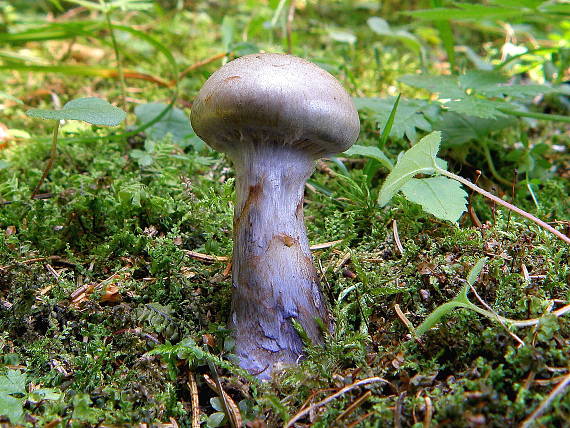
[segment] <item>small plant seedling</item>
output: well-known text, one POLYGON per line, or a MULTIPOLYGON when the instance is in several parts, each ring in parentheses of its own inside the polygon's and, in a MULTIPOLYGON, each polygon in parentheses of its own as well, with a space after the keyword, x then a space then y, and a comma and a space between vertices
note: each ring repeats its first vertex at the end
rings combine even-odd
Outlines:
POLYGON ((4 375, 0 376, 0 416, 4 415, 8 417, 11 423, 18 424, 24 422, 24 412, 23 407, 25 403, 29 401, 35 403, 45 400, 56 400, 60 398, 61 393, 55 389, 51 388, 37 389, 32 392, 28 393, 26 389, 26 375, 18 370, 8 370, 4 375))
MULTIPOLYGON (((463 308, 471 310, 480 314, 494 321, 496 321, 508 327, 526 327, 536 325, 540 322, 540 318, 525 320, 514 320, 503 317, 490 310, 486 310, 479 307, 472 303, 467 296, 469 291, 474 285, 478 278, 487 261, 487 256, 478 260, 468 274, 465 284, 455 298, 437 307, 413 332, 416 337, 420 337, 433 327, 445 316, 457 308, 463 308)), ((570 313, 570 305, 567 305, 551 313, 558 317, 570 313)), ((475 289, 472 290, 476 293, 475 289)))
POLYGON ((117 126, 125 119, 126 113, 119 108, 113 106, 105 100, 95 97, 90 97, 86 98, 81 98, 67 102, 61 110, 30 109, 26 112, 27 116, 55 121, 55 125, 52 136, 52 141, 50 157, 42 175, 42 176, 32 192, 32 198, 37 194, 53 165, 57 154, 57 144, 59 128, 61 120, 80 120, 93 125, 108 126, 117 126))
POLYGON ((488 192, 466 179, 447 171, 445 161, 437 157, 441 141, 441 133, 436 131, 429 134, 402 155, 384 182, 380 191, 378 202, 380 206, 385 206, 398 191, 402 191, 407 199, 420 204, 424 210, 442 219, 456 222, 465 210, 466 202, 466 194, 460 186, 462 184, 503 206, 530 220, 570 244, 570 238, 540 219, 521 209, 488 192), (413 177, 419 174, 430 175, 433 177, 418 179, 413 177))

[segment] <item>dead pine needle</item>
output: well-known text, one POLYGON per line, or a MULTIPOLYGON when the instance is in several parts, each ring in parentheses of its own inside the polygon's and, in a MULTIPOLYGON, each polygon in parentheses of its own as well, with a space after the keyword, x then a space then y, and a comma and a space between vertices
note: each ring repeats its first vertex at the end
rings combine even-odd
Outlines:
POLYGON ((338 422, 344 419, 354 412, 359 406, 363 403, 372 395, 372 391, 367 391, 358 398, 351 403, 345 410, 345 411, 338 416, 334 421, 338 422))
POLYGON ((397 224, 396 220, 394 219, 392 223, 392 227, 393 231, 394 239, 399 252, 402 256, 404 253, 404 249, 401 243, 399 236, 397 224))
POLYGON ((531 428, 536 420, 548 409, 554 400, 558 397, 563 395, 570 384, 570 374, 567 374, 562 380, 551 392, 541 403, 537 409, 527 418, 522 422, 519 428, 531 428))
POLYGON ((283 425, 283 428, 287 428, 292 426, 297 421, 313 411, 325 405, 348 392, 354 389, 364 385, 381 382, 382 383, 390 384, 390 382, 380 377, 371 377, 369 378, 363 379, 353 383, 343 388, 337 392, 314 404, 297 413, 296 415, 283 425))
POLYGON ((192 417, 191 421, 192 425, 192 428, 200 428, 200 412, 198 390, 197 383, 193 372, 188 372, 188 380, 187 385, 190 391, 191 395, 192 413, 192 417))
POLYGON ((394 309, 397 315, 403 323, 409 330, 414 336, 415 333, 415 329, 413 325, 405 315, 398 304, 394 304, 394 309))

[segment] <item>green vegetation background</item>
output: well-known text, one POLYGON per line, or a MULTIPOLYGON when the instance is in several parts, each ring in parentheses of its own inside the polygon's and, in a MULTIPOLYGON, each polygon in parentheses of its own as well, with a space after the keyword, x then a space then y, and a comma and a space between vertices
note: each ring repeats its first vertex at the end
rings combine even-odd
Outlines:
MULTIPOLYGON (((226 158, 207 149, 188 128, 187 118, 197 90, 214 70, 233 57, 260 50, 291 53, 314 61, 337 77, 351 94, 362 99, 381 97, 372 108, 362 108, 360 145, 377 146, 396 95, 403 95, 391 136, 380 148, 392 160, 432 129, 446 130, 449 143, 440 154, 450 169, 472 180, 481 171, 480 185, 567 232, 570 225, 569 124, 532 118, 454 116, 437 95, 399 82, 401 76, 422 72, 436 76, 500 67, 511 83, 541 83, 557 89, 569 78, 570 28, 565 2, 485 2, 484 8, 499 7, 495 15, 478 11, 479 2, 471 2, 470 17, 447 15, 454 21, 428 20, 404 12, 447 5, 437 1, 296 1, 294 10, 290 1, 113 1, 107 15, 89 2, 0 1, 0 401, 0 413, 28 426, 75 426, 157 424, 191 426, 192 408, 191 379, 196 379, 203 427, 227 424, 216 397, 202 376, 219 377, 224 389, 239 406, 244 423, 252 427, 283 425, 308 401, 312 405, 358 379, 378 376, 386 381, 351 390, 302 419, 298 426, 519 426, 524 421, 537 426, 568 426, 570 403, 568 388, 556 393, 556 387, 569 380, 570 326, 567 318, 547 314, 570 301, 569 247, 527 222, 475 196, 458 225, 438 220, 399 194, 383 209, 375 201, 387 171, 357 156, 320 161, 307 188, 305 212, 310 243, 342 242, 313 253, 337 328, 323 349, 308 349, 308 359, 269 384, 259 385, 233 367, 227 320, 232 287, 225 257, 231 256, 233 172, 226 158), (24 115, 30 107, 59 108, 72 98, 101 96, 131 113, 122 127, 104 128, 71 121, 60 126, 57 159, 37 198, 29 199, 49 157, 51 124, 24 115), (542 318, 537 326, 514 330, 465 310, 454 311, 420 339, 414 339, 395 307, 416 327, 436 308, 458 294, 470 269, 482 256, 489 259, 475 286, 482 300, 500 315, 515 319, 542 318), (177 110, 145 131, 136 130, 173 102, 177 110), (107 19, 111 20, 122 67, 120 72, 107 19), (394 238, 393 220, 404 252, 400 252, 394 238), (125 74, 126 89, 121 91, 120 74, 125 74), (546 403, 543 414, 532 413, 546 403)), ((515 100, 521 110, 568 117, 568 94, 560 91, 542 96, 525 94, 515 100)))

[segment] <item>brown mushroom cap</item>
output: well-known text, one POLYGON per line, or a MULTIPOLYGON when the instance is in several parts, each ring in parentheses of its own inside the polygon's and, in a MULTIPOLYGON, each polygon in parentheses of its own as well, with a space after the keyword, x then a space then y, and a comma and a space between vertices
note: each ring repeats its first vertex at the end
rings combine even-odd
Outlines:
POLYGON ((240 143, 241 139, 270 141, 276 144, 287 144, 305 149, 316 157, 344 151, 350 147, 358 137, 360 127, 358 115, 351 97, 332 75, 309 61, 290 55, 266 53, 248 55, 229 62, 217 71, 205 82, 193 104, 191 120, 195 132, 215 150, 231 153, 240 143))

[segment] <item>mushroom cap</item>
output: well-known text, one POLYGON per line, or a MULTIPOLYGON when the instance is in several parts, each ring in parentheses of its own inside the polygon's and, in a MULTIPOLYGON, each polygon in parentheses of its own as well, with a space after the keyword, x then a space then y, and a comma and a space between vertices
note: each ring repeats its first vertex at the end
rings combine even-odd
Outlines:
POLYGON ((243 56, 228 63, 211 75, 200 90, 192 108, 191 121, 194 130, 203 140, 216 150, 230 153, 239 148, 240 140, 267 141, 277 144, 295 146, 318 157, 347 150, 357 139, 360 127, 358 113, 350 96, 332 75, 309 61, 291 55, 268 53, 243 56))

